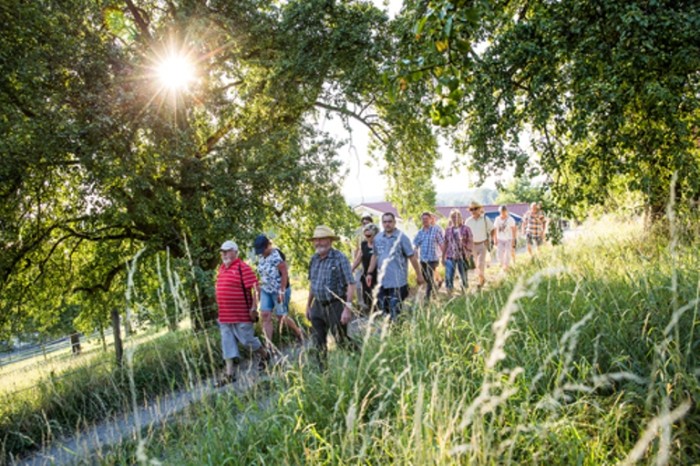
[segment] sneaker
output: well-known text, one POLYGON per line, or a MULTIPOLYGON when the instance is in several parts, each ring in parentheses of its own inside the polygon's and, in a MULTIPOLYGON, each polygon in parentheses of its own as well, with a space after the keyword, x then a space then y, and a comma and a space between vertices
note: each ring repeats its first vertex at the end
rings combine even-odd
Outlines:
POLYGON ((262 372, 266 370, 268 368, 271 358, 270 354, 268 353, 265 357, 261 357, 258 363, 258 370, 262 372))
POLYGON ((215 388, 220 388, 233 383, 237 380, 236 379, 235 375, 231 374, 225 374, 218 380, 214 383, 215 388))

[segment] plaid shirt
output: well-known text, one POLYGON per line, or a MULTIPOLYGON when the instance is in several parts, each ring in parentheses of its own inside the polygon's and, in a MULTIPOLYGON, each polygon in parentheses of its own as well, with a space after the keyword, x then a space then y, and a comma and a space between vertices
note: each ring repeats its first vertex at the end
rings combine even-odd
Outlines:
POLYGON ((456 228, 450 227, 445 230, 446 255, 445 255, 446 259, 457 260, 465 258, 469 256, 473 247, 473 236, 470 228, 464 224, 456 228))
POLYGON ((523 223, 525 226, 525 233, 535 237, 539 238, 544 236, 545 220, 545 216, 541 211, 535 214, 529 209, 523 218, 523 223))
POLYGON ((442 231, 440 227, 434 225, 427 229, 423 228, 416 235, 413 242, 414 246, 420 247, 420 261, 427 262, 438 261, 440 257, 436 246, 444 244, 445 240, 442 231))
POLYGON ((348 285, 356 283, 351 271, 350 263, 345 255, 336 249, 331 248, 328 254, 325 258, 321 258, 318 254, 314 254, 310 260, 308 279, 309 279, 311 291, 317 300, 323 302, 329 302, 335 299, 345 300, 348 285))

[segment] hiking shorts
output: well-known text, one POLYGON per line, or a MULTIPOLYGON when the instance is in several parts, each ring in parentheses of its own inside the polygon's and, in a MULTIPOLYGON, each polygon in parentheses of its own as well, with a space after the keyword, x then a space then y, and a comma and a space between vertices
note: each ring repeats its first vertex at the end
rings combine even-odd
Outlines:
POLYGON ((252 351, 256 351, 262 347, 261 341, 255 336, 254 329, 254 324, 251 322, 244 322, 242 323, 219 323, 221 337, 221 341, 224 359, 229 359, 240 358, 239 345, 247 347, 252 351))

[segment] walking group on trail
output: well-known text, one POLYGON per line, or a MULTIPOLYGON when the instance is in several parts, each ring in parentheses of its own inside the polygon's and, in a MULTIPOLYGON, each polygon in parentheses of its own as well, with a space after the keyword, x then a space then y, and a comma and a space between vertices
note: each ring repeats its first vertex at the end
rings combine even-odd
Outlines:
MULTIPOLYGON (((445 230, 436 224, 434 214, 426 211, 421 216, 422 227, 411 241, 407 235, 396 227, 396 216, 389 211, 381 216, 382 231, 375 225, 371 216, 362 216, 353 262, 333 244, 340 239, 332 229, 324 225, 317 226, 310 238, 315 251, 309 262, 308 275, 309 289, 305 315, 311 325, 322 368, 327 350, 327 335, 331 333, 340 347, 356 348, 356 343, 348 337, 347 327, 353 316, 353 300, 358 290, 358 307, 370 312, 379 311, 393 322, 401 315, 404 302, 409 295, 408 264, 415 270, 417 285, 426 285, 425 299, 430 300, 442 284, 436 277, 441 261, 445 268, 445 286, 449 295, 455 290, 455 276, 459 274, 462 291, 468 288, 467 272, 474 269, 477 280, 477 290, 485 284, 485 268, 490 251, 495 244, 499 263, 506 272, 514 258, 518 232, 516 223, 504 205, 499 208, 499 215, 493 222, 486 216, 482 205, 473 201, 469 207, 471 215, 465 222, 459 209, 452 209, 445 230)), ((300 344, 304 339, 304 333, 288 315, 291 290, 288 268, 284 254, 264 235, 258 235, 253 245, 258 261, 257 269, 260 281, 251 267, 240 259, 238 246, 234 241, 226 240, 220 247, 222 263, 219 268, 216 283, 216 296, 225 374, 216 384, 224 385, 235 381, 235 365, 240 358, 239 346, 246 347, 258 357, 260 370, 266 369, 272 350, 273 318, 277 320, 279 330, 287 326, 300 344), (262 317, 262 327, 265 344, 254 334, 254 325, 258 320, 258 306, 262 317)), ((533 254, 545 239, 547 222, 538 204, 533 203, 521 222, 521 233, 526 239, 529 254, 533 254)))

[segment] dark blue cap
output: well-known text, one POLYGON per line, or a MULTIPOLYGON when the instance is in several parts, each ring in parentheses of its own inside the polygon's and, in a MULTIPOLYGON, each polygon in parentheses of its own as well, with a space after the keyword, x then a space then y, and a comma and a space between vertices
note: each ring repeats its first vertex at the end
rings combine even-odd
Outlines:
POLYGON ((254 243, 255 254, 260 255, 263 253, 270 243, 269 239, 265 236, 265 235, 261 234, 255 238, 254 243))

